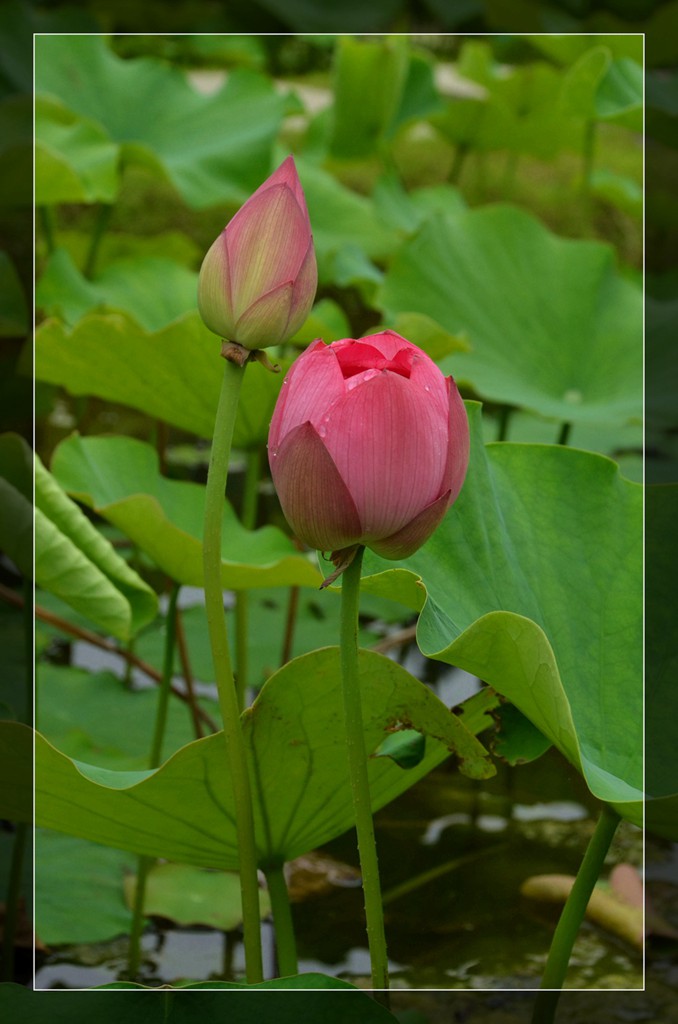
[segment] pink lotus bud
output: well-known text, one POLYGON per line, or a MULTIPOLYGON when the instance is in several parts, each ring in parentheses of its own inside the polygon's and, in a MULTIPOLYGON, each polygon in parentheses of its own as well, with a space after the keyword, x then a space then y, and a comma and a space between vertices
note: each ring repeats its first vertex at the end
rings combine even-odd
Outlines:
POLYGON ((254 193, 234 216, 207 252, 201 268, 198 287, 198 309, 207 327, 224 339, 254 350, 286 341, 302 326, 312 307, 317 284, 317 268, 309 218, 302 188, 291 155, 254 193))
POLYGON ((390 330, 357 340, 345 339, 328 345, 316 340, 293 364, 282 387, 269 431, 269 459, 273 479, 286 518, 300 540, 317 549, 336 553, 355 544, 367 545, 385 558, 398 559, 410 555, 427 540, 461 490, 469 460, 469 430, 465 408, 452 377, 446 378, 425 352, 390 330))

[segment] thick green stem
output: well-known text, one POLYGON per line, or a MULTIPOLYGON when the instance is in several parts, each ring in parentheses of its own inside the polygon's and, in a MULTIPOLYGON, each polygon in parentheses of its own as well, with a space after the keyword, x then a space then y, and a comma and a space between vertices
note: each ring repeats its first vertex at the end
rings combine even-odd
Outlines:
MULTIPOLYGON (((245 705, 249 671, 248 647, 249 633, 249 593, 246 589, 236 592, 235 611, 235 676, 239 707, 243 709, 245 705)), ((259 449, 254 449, 247 452, 245 477, 241 510, 241 522, 246 529, 253 530, 256 525, 261 454, 259 449)))
MULTIPOLYGON (((166 617, 163 669, 156 711, 154 732, 148 766, 153 769, 160 765, 162 758, 162 745, 166 728, 167 714, 172 679, 176 636, 177 604, 180 585, 174 584, 170 595, 166 617)), ((137 863, 137 874, 132 914, 128 958, 128 975, 133 980, 138 974, 141 961, 141 938, 143 930, 143 915, 147 877, 156 858, 149 856, 139 856, 137 863)))
POLYGON ((281 977, 296 975, 298 971, 298 965, 295 936, 288 891, 284 875, 283 864, 274 867, 266 868, 265 871, 273 916, 275 930, 278 968, 281 977))
POLYGON ((368 943, 371 961, 372 985, 375 990, 389 989, 388 967, 377 855, 371 807, 361 701, 358 654, 358 621, 361 567, 364 549, 360 546, 355 557, 343 574, 340 637, 341 665, 348 757, 364 895, 368 943))
POLYGON ((237 832, 247 981, 255 984, 263 979, 256 851, 251 789, 237 697, 234 681, 224 612, 221 576, 221 551, 222 519, 232 437, 244 368, 226 360, 224 375, 217 412, 206 491, 204 535, 204 578, 206 611, 215 673, 223 722, 229 770, 234 797, 237 832))
POLYGON ((111 204, 101 204, 98 209, 85 262, 83 273, 86 278, 91 279, 94 275, 101 241, 109 224, 113 208, 111 204))
POLYGON ((606 856, 621 817, 608 805, 604 805, 597 825, 589 844, 555 931, 541 983, 541 990, 537 996, 531 1024, 552 1024, 557 1004, 566 975, 573 947, 594 887, 603 867, 606 856))

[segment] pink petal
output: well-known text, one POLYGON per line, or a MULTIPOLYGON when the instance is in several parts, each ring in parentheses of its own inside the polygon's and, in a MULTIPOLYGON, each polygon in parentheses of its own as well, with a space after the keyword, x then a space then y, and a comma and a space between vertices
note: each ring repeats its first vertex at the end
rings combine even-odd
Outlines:
POLYGON ((282 184, 287 186, 292 191, 297 202, 304 214, 310 230, 310 224, 303 189, 296 168, 294 158, 290 154, 277 169, 253 194, 250 199, 272 186, 282 184))
POLYGON ((424 509, 403 528, 389 537, 371 542, 369 546, 382 557, 393 560, 406 558, 419 548, 433 533, 444 517, 450 503, 450 492, 448 491, 435 501, 424 509))
POLYGON ((412 361, 410 375, 410 383, 426 393, 427 399, 437 410, 442 417, 447 418, 449 414, 450 393, 447 381, 439 368, 426 354, 418 351, 412 361))
POLYGON ((276 344, 288 337, 287 328, 293 301, 293 286, 290 281, 274 289, 257 300, 241 315, 236 324, 233 340, 247 347, 264 347, 276 344))
POLYGON ((317 265, 313 243, 311 239, 305 256, 294 282, 292 305, 287 331, 289 337, 296 333, 303 325, 312 308, 317 288, 317 265))
POLYGON ((331 406, 316 426, 353 498, 363 526, 363 534, 366 539, 388 536, 401 529, 424 508, 439 497, 447 455, 448 424, 405 378, 389 371, 381 371, 360 383, 331 406))
POLYGON ((451 489, 450 504, 456 500, 463 486, 468 466, 470 451, 470 439, 467 413, 462 399, 452 376, 445 379, 449 390, 449 437, 448 454, 443 479, 443 487, 451 489))
POLYGON ((386 330, 372 335, 366 336, 360 339, 361 343, 366 343, 379 350, 384 357, 388 360, 394 359, 402 349, 414 349, 418 352, 422 351, 391 329, 386 330))
POLYGON ((235 322, 232 309, 228 253, 225 232, 223 230, 213 243, 204 258, 199 275, 197 303, 200 314, 207 327, 220 336, 231 340, 235 322))
POLYGON ((291 430, 309 420, 317 429, 328 406, 345 393, 344 380, 332 348, 317 340, 296 360, 286 377, 273 415, 269 435, 269 443, 275 447, 291 430))
POLYGON ((284 514, 298 538, 311 547, 324 551, 333 551, 356 543, 361 537, 361 524, 355 505, 347 488, 319 435, 311 424, 307 422, 297 427, 285 436, 279 448, 269 447, 269 462, 274 483, 284 514))
POLYGON ((335 343, 331 346, 336 355, 344 377, 346 379, 370 369, 384 369, 386 361, 378 349, 361 341, 346 340, 341 342, 335 343))
POLYGON ((226 230, 230 267, 232 293, 236 316, 241 315, 253 302, 280 284, 294 280, 306 256, 309 239, 308 225, 294 195, 286 184, 272 186, 249 200, 228 225, 226 230))

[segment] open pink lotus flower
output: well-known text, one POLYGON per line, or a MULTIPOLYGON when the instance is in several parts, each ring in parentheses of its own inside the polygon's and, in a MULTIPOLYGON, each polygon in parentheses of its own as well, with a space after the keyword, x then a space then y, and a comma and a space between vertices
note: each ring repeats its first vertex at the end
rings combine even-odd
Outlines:
POLYGON ((198 287, 198 309, 207 327, 225 340, 238 343, 248 349, 257 349, 281 343, 293 335, 304 323, 313 304, 317 283, 317 269, 308 211, 293 159, 291 155, 252 195, 230 221, 207 252, 201 268, 198 287))
POLYGON ((316 340, 295 362, 282 386, 269 431, 269 459, 273 480, 286 518, 299 539, 318 550, 338 553, 357 544, 368 546, 385 558, 398 559, 410 555, 429 537, 461 490, 469 459, 469 428, 465 409, 453 379, 445 376, 423 350, 389 330, 357 340, 345 339, 328 345, 316 340))

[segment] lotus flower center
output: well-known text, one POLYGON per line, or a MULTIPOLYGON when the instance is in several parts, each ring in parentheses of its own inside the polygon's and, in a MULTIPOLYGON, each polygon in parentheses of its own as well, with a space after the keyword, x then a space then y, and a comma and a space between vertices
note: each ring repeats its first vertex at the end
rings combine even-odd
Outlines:
POLYGON ((334 349, 344 379, 348 379, 359 374, 363 375, 368 371, 373 371, 370 377, 381 371, 386 370, 397 373, 406 378, 410 377, 413 360, 416 354, 411 348, 403 348, 390 358, 385 356, 374 347, 368 344, 364 345, 354 343, 346 346, 340 345, 334 349))

